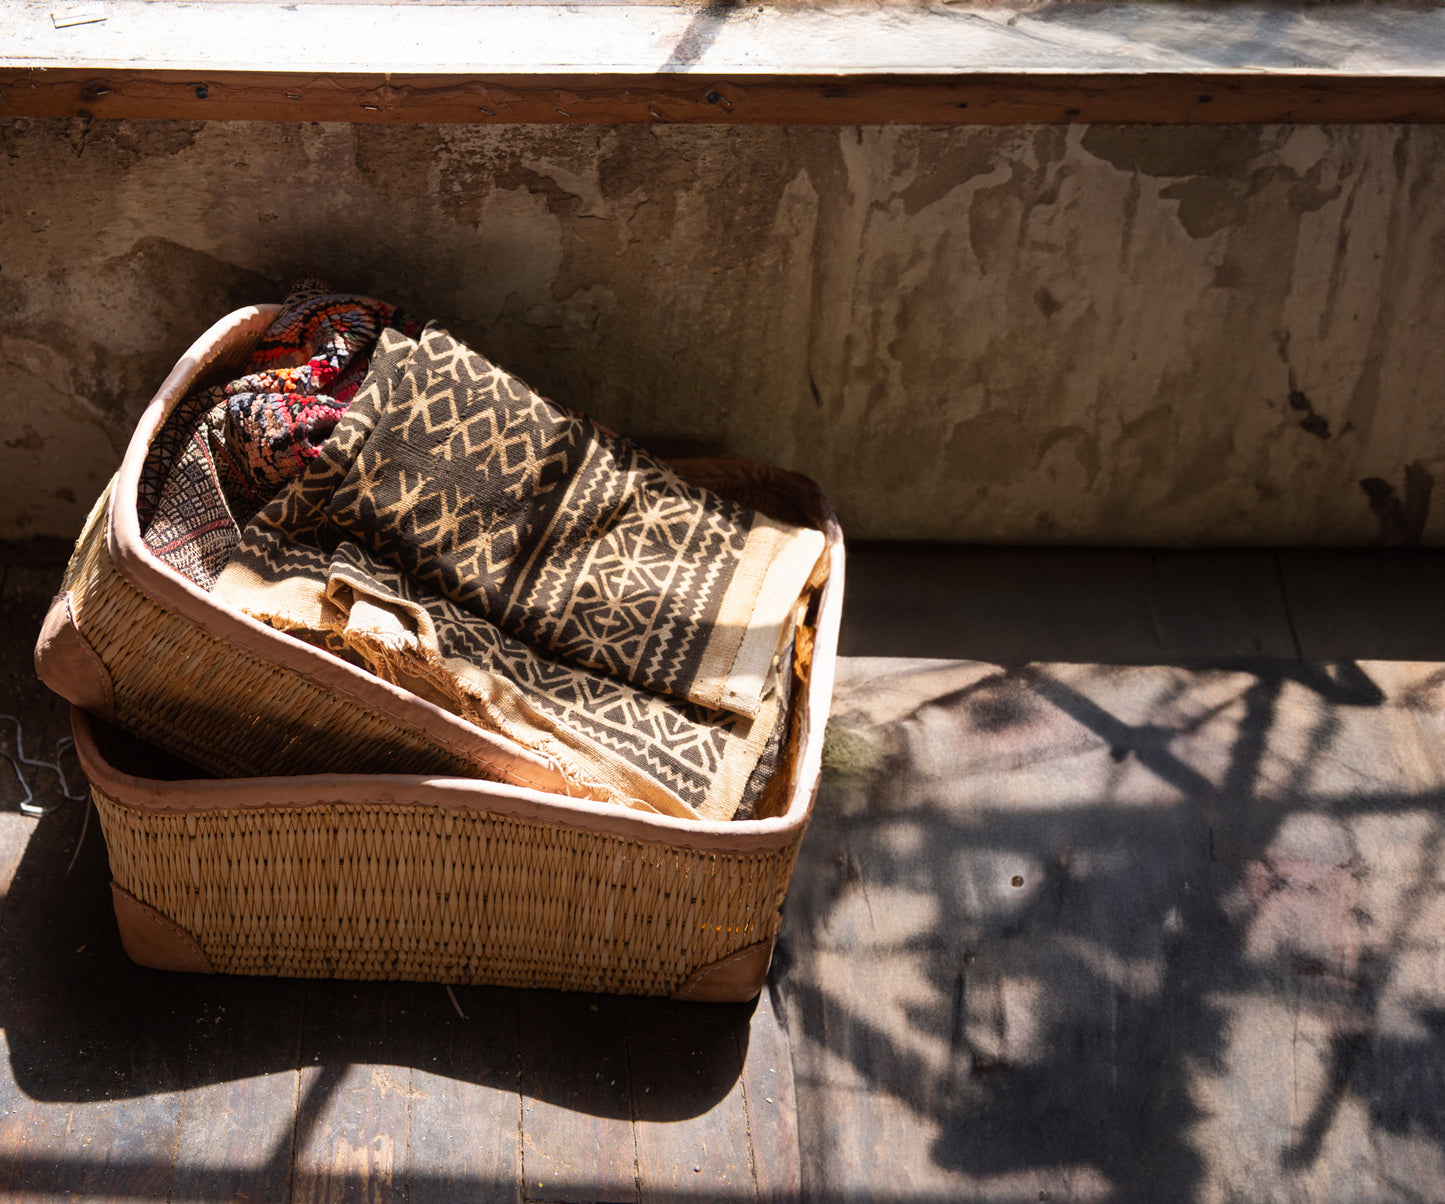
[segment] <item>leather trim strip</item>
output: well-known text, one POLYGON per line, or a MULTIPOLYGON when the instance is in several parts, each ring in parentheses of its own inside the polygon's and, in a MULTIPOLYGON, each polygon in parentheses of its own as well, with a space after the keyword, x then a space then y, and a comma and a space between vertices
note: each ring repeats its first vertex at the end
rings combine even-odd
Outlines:
POLYGON ((734 854, 780 850, 799 841, 801 824, 785 816, 759 821, 698 821, 661 817, 667 824, 619 824, 620 808, 612 804, 564 798, 522 788, 473 779, 373 774, 333 774, 236 779, 157 780, 128 774, 111 765, 97 744, 92 719, 77 707, 70 715, 77 754, 88 781, 114 805, 142 814, 202 814, 207 812, 303 808, 336 805, 422 806, 548 823, 609 835, 636 843, 709 853, 734 854))

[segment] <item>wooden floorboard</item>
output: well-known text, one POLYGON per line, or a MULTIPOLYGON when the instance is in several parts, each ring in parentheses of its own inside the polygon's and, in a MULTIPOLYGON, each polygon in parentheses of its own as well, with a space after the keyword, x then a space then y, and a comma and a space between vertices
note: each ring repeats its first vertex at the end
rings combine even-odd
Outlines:
POLYGON ((1410 679, 1289 662, 1247 671, 1053 665, 949 679, 935 662, 868 661, 846 665, 837 696, 841 741, 856 743, 845 772, 829 771, 787 906, 793 963, 781 980, 796 1061, 806 1194, 812 1199, 1427 1199, 1441 1170, 1444 987, 1433 967, 1445 953, 1441 758, 1417 726, 1410 679), (882 698, 909 699, 905 716, 884 709, 882 698), (1412 1081, 1390 1077, 1414 1058, 1412 1081))
MULTIPOLYGON (((30 765, 25 778, 51 812, 32 820, 0 793, 0 1197, 20 1199, 712 1200, 1059 1201, 1437 1199, 1445 1165, 1445 664, 1434 635, 1440 564, 1419 555, 858 550, 851 554, 846 636, 818 806, 794 879, 769 989, 755 1005, 692 1005, 544 992, 167 975, 134 967, 121 952, 110 912, 104 849, 83 805, 63 803, 54 771, 30 765)), ((53 760, 66 710, 29 678, 27 641, 0 646, 0 710, 19 713, 29 755, 53 760)), ((53 567, 11 567, 0 586, 8 627, 34 631, 53 584, 53 567)))
MULTIPOLYGON (((406 1198, 411 1105, 413 1100, 412 1067, 418 1050, 410 1035, 426 1022, 419 997, 422 987, 405 984, 316 981, 306 983, 305 1014, 301 1044, 300 1101, 297 1111, 292 1200, 309 1204, 336 1199, 401 1200, 406 1198)), ((440 1199, 438 1183, 430 1198, 440 1199)))
POLYGON ((189 978, 177 986, 196 1000, 188 1036, 186 1081, 170 1201, 253 1200, 286 1200, 290 1189, 299 1081, 298 1066, 304 983, 260 979, 240 979, 204 982, 189 978), (257 1050, 269 1050, 273 1070, 258 1064, 257 1050))
MULTIPOLYGON (((39 819, 19 814, 20 786, 0 795, 0 971, 0 1195, 7 1199, 309 1200, 508 1201, 569 1199, 755 1199, 755 1160, 764 1182, 786 1181, 797 1159, 784 1126, 765 1124, 758 1154, 751 1151, 747 1096, 750 1084, 786 1101, 789 1067, 778 1064, 785 1041, 770 1010, 481 988, 172 975, 138 968, 121 951, 111 912, 104 847, 93 815, 77 852, 88 804, 64 801, 53 770, 26 765, 23 780, 49 812, 39 819), (750 1047, 768 1066, 746 1067, 750 1047)), ((61 570, 54 557, 5 562, 0 598, 7 629, 23 634, 0 645, 0 712, 18 715, 29 758, 51 761, 67 728, 67 707, 34 680, 29 650, 61 570)), ((0 749, 16 753, 15 733, 0 725, 0 749)))
POLYGON ((865 658, 841 663, 823 785, 785 913, 789 968, 777 978, 794 1052, 805 1198, 817 1200, 1415 1200, 1436 1198, 1445 1167, 1445 989, 1437 970, 1445 951, 1445 667, 1430 614, 1440 596, 1438 560, 1397 553, 1066 554, 1062 557, 936 549, 937 585, 927 578, 891 619, 883 602, 900 560, 850 555, 850 595, 879 602, 844 617, 851 649, 865 658), (939 660, 918 633, 954 629, 975 649, 1003 653, 1000 664, 939 660), (1013 657, 1035 623, 1041 655, 1013 657), (1062 571, 1094 560, 1106 582, 1062 571))
POLYGON ((964 556, 954 549, 929 545, 871 545, 850 548, 840 652, 842 656, 927 657, 1018 663, 1041 659, 1120 660, 1155 657, 1158 644, 1143 585, 1149 558, 1143 553, 1066 551, 1045 558, 1017 549, 977 549, 964 556))
POLYGON ((0 930, 0 975, 4 975, 0 1020, 5 1032, 10 1062, 0 1092, 6 1104, 0 1126, 0 1166, 9 1167, 9 1191, 39 1190, 77 1200, 164 1199, 169 1195, 180 1116, 186 1053, 186 1008, 158 976, 134 976, 118 945, 98 923, 109 920, 104 856, 95 822, 69 876, 66 872, 85 816, 81 804, 36 819, 22 862, 7 885, 7 902, 0 930))
POLYGON ((524 997, 520 992, 491 988, 455 988, 450 996, 443 987, 419 987, 411 1077, 409 1140, 406 1162, 407 1199, 414 1202, 464 1199, 482 1204, 513 1204, 521 1199, 521 1136, 522 1102, 519 1087, 522 1052, 519 1046, 518 1016, 524 997))
POLYGON ((521 1008, 521 1047, 527 1052, 521 1069, 524 1200, 572 1204, 638 1200, 637 1159, 628 1076, 625 1004, 621 999, 603 996, 590 997, 540 991, 521 1008))
POLYGON ((1266 551, 1184 553, 1112 550, 959 549, 934 545, 865 545, 850 549, 841 650, 842 655, 950 658, 1010 664, 1057 660, 1130 664, 1212 662, 1228 658, 1295 655, 1273 553, 1266 551))
POLYGON ((1439 622, 1439 600, 1445 596, 1445 556, 1434 550, 1377 550, 1352 552, 1289 551, 1280 553, 1281 574, 1304 657, 1317 660, 1348 659, 1410 661, 1445 661, 1445 626, 1439 622))
POLYGON ((1282 592, 1276 554, 1271 551, 1214 551, 1183 552, 1166 550, 1150 553, 1144 584, 1157 638, 1171 659, 1216 661, 1260 657, 1288 659, 1298 654, 1282 592))
POLYGON ((1440 81, 1445 18, 1430 4, 1299 4, 1284 10, 1267 3, 1140 4, 1099 2, 946 5, 915 3, 740 4, 287 4, 266 11, 268 38, 255 38, 256 8, 250 4, 115 0, 77 15, 33 0, 0 0, 0 107, 10 115, 133 119, 331 121, 861 124, 906 123, 1440 121, 1445 117, 1440 81), (327 45, 325 70, 298 70, 275 46, 327 45))
MULTIPOLYGON (((76 1200, 165 1199, 170 1189, 186 1056, 182 1007, 157 975, 140 979, 118 999, 111 992, 132 970, 117 944, 94 924, 109 911, 104 849, 88 803, 65 800, 57 774, 47 767, 21 766, 36 803, 47 810, 38 820, 7 812, 7 829, 29 824, 23 855, 7 875, 0 931, 0 1025, 5 1031, 9 1068, 0 1078, 0 1183, 14 1196, 31 1192, 76 1200)), ((0 652, 0 712, 18 716, 25 753, 32 760, 55 762, 68 724, 66 706, 36 682, 30 660, 34 633, 60 578, 60 564, 19 562, 9 565, 0 604, 9 636, 0 652)), ((14 753, 15 732, 8 722, 0 735, 14 753)))
POLYGON ((527 72, 487 78, 474 67, 442 75, 433 68, 316 73, 286 70, 158 69, 128 64, 15 66, 0 60, 0 104, 13 116, 153 120, 331 121, 357 123, 573 124, 982 125, 1121 123, 1173 124, 1379 122, 1445 122, 1445 100, 1437 77, 1400 75, 1145 71, 1135 73, 950 71, 798 74, 730 72, 680 74, 527 72))
POLYGON ((758 1200, 763 1204, 789 1204, 797 1199, 802 1188, 792 1058, 787 1035, 776 1019, 771 989, 761 994, 749 1028, 747 1054, 743 1074, 758 1200))
POLYGON ((706 1196, 721 1200, 751 1200, 757 1197, 743 1069, 751 1005, 720 1005, 683 1006, 663 1000, 631 999, 625 1003, 629 1073, 634 1111, 638 1182, 643 1203, 706 1196))

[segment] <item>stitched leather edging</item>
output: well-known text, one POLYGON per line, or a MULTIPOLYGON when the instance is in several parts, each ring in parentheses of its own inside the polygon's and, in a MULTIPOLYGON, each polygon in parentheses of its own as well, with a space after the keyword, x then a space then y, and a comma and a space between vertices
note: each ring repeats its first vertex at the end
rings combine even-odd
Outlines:
POLYGON ((336 774, 234 779, 157 780, 128 774, 110 763, 96 741, 92 719, 74 706, 70 714, 77 755, 89 783, 115 805, 140 814, 205 814, 209 812, 370 805, 428 807, 566 826, 598 833, 631 844, 716 854, 778 853, 801 840, 803 824, 785 816, 757 821, 695 821, 647 816, 655 822, 629 825, 614 804, 564 798, 505 784, 472 779, 372 774, 336 774))
POLYGON ((105 664, 81 631, 77 623, 70 591, 65 591, 54 598, 45 616, 34 650, 34 659, 37 676, 62 697, 106 718, 114 716, 113 683, 105 664))

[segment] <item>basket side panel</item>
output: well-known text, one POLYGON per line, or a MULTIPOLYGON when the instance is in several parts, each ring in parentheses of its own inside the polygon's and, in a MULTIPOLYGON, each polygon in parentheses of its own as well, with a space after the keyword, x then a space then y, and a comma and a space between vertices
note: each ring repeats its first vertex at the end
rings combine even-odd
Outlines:
POLYGON ((114 686, 114 712, 123 726, 145 739, 219 775, 300 774, 339 771, 381 773, 438 773, 485 777, 483 769, 385 718, 277 666, 257 659, 156 605, 117 572, 106 546, 104 508, 99 506, 80 538, 65 578, 76 626, 105 667, 114 686))
POLYGON ((131 809, 95 790, 114 877, 121 887, 192 934, 218 972, 290 976, 395 979, 671 996, 698 969, 774 938, 797 847, 733 854, 685 850, 502 816, 393 803, 158 814, 131 809))

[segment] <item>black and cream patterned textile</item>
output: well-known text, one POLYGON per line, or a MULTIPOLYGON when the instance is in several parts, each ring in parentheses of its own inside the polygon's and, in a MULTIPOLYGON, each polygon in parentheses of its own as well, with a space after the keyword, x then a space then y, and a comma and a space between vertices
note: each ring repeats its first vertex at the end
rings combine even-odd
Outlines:
MULTIPOLYGON (((800 594, 823 550, 822 533, 782 524, 687 484, 639 447, 544 399, 433 324, 385 382, 377 420, 326 509, 333 524, 377 556, 537 649, 638 686, 748 716, 757 715, 767 674, 800 594)), ((410 339, 384 332, 378 351, 393 354, 410 339)))
POLYGON ((429 327, 418 342, 385 330, 365 383, 320 454, 255 517, 215 588, 223 600, 273 625, 358 658, 377 674, 554 760, 570 780, 593 797, 678 816, 723 820, 748 811, 772 775, 784 734, 791 643, 824 542, 821 533, 779 523, 684 483, 643 452, 544 400, 440 331, 429 327), (737 690, 715 664, 745 657, 751 677, 737 690), (778 611, 750 651, 751 617, 764 604, 778 611))

